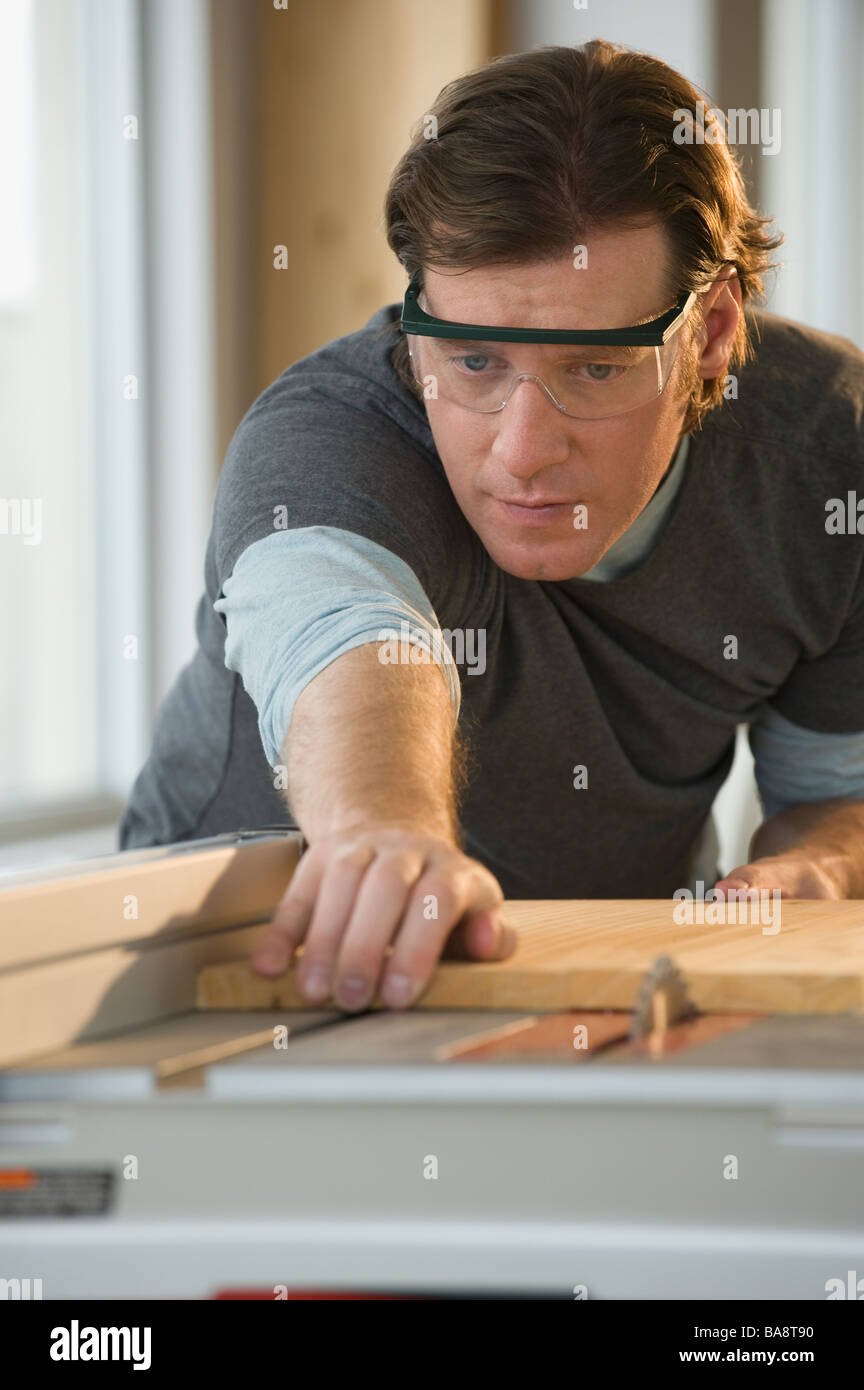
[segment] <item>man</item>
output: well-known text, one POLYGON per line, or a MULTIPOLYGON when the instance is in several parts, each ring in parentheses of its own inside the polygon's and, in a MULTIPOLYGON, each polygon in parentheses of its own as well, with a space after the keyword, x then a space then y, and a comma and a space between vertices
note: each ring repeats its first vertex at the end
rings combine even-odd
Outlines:
POLYGON ((300 986, 308 1000, 364 1008, 379 985, 388 1006, 410 1005, 424 987, 445 944, 487 960, 511 953, 515 939, 500 910, 503 897, 666 897, 698 877, 717 878, 710 807, 731 766, 736 725, 749 723, 766 818, 751 844, 751 859, 717 885, 774 888, 791 897, 864 897, 864 586, 861 538, 831 508, 862 485, 864 357, 849 343, 752 310, 774 241, 747 201, 734 158, 721 140, 678 142, 681 110, 698 111, 699 93, 660 61, 597 41, 580 49, 549 48, 503 58, 446 86, 393 175, 386 203, 388 241, 411 278, 400 335, 398 305, 386 306, 362 329, 293 364, 251 407, 232 441, 217 495, 197 627, 200 648, 161 708, 150 759, 138 779, 121 829, 121 848, 205 836, 245 825, 298 824, 311 844, 253 961, 262 973, 279 973, 303 943, 300 986))

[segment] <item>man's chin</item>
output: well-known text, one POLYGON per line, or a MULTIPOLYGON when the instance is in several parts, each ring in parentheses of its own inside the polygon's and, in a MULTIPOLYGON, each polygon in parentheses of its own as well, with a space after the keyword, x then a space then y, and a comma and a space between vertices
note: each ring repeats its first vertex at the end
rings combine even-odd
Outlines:
POLYGON ((596 541, 590 548, 572 540, 538 546, 521 546, 487 541, 483 538, 484 545, 493 561, 503 571, 519 579, 557 582, 578 578, 592 569, 600 561, 608 546, 598 547, 596 541))

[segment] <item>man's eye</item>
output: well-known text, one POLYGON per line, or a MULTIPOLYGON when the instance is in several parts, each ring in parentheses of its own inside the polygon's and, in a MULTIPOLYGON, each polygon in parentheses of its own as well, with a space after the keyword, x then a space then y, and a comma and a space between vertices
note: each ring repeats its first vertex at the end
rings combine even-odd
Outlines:
POLYGON ((584 364, 579 370, 586 372, 589 380, 601 384, 616 379, 614 373, 626 373, 626 368, 611 363, 594 363, 592 364, 584 364))
POLYGON ((482 371, 490 362, 490 358, 481 354, 470 354, 451 358, 451 362, 464 369, 469 374, 477 374, 482 371))

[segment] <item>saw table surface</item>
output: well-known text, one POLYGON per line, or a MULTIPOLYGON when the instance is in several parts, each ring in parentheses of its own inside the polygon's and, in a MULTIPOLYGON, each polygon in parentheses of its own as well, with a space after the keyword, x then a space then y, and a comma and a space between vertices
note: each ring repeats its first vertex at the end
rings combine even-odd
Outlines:
POLYGON ((36 1270, 49 1298, 210 1298, 225 1289, 330 1288, 572 1298, 575 1287, 594 1298, 823 1298, 839 1274, 864 1268, 861 1192, 864 1125, 864 902, 781 902, 781 922, 676 923, 674 900, 509 902, 505 912, 521 932, 517 954, 501 963, 442 961, 417 1009, 347 1015, 334 1008, 298 1008, 293 971, 273 982, 254 975, 249 965, 303 852, 297 832, 264 828, 185 845, 128 852, 0 884, 0 1162, 12 1175, 0 1197, 0 1244, 13 1277, 36 1270), (672 960, 698 1014, 659 1011, 647 1037, 632 1013, 664 956, 672 960))

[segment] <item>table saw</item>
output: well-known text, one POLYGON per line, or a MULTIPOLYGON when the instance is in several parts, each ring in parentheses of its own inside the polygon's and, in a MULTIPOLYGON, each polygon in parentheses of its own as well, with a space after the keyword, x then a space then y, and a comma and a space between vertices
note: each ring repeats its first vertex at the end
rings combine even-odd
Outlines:
POLYGON ((507 905, 526 942, 508 963, 443 962, 417 1007, 400 1015, 375 1007, 359 1016, 301 1007, 291 972, 277 982, 253 976, 247 958, 289 882, 304 844, 298 832, 268 829, 122 854, 6 879, 0 888, 0 1279, 49 1299, 205 1299, 236 1291, 279 1299, 303 1290, 602 1299, 825 1299, 838 1280, 864 1294, 864 902, 789 903, 777 936, 747 926, 673 925, 670 902, 630 900, 507 905), (656 956, 675 975, 689 1006, 670 1015, 649 969, 656 956))

